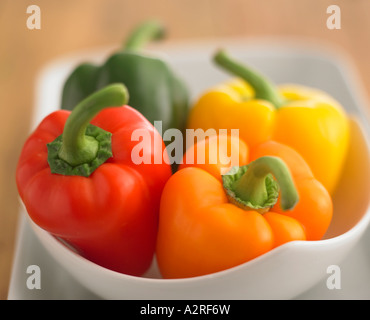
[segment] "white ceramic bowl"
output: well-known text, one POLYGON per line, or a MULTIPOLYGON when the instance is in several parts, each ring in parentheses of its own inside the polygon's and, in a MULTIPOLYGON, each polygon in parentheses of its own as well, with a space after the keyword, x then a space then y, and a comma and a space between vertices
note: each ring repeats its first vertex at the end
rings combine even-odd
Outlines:
MULTIPOLYGON (((294 82, 319 88, 330 93, 342 103, 351 117, 351 137, 349 154, 338 189, 333 197, 334 205, 334 217, 329 229, 323 240, 317 241, 296 241, 285 244, 253 260, 236 267, 221 272, 199 277, 173 280, 161 279, 154 260, 151 268, 144 277, 135 277, 122 274, 101 267, 76 254, 30 220, 34 231, 41 242, 52 256, 78 281, 100 297, 107 299, 290 299, 310 288, 326 275, 328 266, 339 264, 356 244, 368 226, 370 219, 369 199, 370 181, 370 163, 368 137, 368 120, 362 108, 367 108, 357 89, 358 84, 346 60, 320 46, 319 50, 285 43, 274 45, 262 43, 252 44, 242 39, 238 42, 221 40, 216 43, 196 44, 184 44, 168 48, 160 48, 168 61, 186 81, 195 99, 203 90, 229 77, 211 64, 210 58, 214 50, 223 45, 239 58, 258 68, 278 83, 294 82)), ((81 61, 88 60, 100 61, 108 55, 109 49, 91 53, 67 57, 51 63, 41 74, 38 89, 34 126, 38 123, 44 116, 58 107, 61 87, 66 76, 75 65, 81 61)))

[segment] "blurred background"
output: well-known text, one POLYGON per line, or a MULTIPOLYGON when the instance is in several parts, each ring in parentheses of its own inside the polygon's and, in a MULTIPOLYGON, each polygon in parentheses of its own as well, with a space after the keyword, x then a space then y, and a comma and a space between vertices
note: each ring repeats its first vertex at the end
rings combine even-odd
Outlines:
POLYGON ((260 0, 81 0, 77 1, 67 0, 0 0, 0 97, 2 121, 0 128, 0 204, 0 299, 6 299, 7 295, 15 246, 19 204, 14 175, 17 160, 24 141, 29 133, 34 103, 35 80, 43 66, 54 59, 71 52, 98 46, 117 46, 134 26, 148 18, 157 18, 166 25, 168 32, 165 42, 197 40, 222 37, 244 37, 248 38, 271 37, 298 37, 302 41, 318 41, 337 46, 349 56, 357 68, 368 99, 370 88, 370 21, 368 17, 370 13, 370 0, 260 0), (29 30, 25 24, 29 15, 26 11, 29 5, 38 5, 41 10, 41 30, 29 30), (329 16, 326 9, 331 5, 338 5, 341 11, 341 29, 328 30, 326 23, 329 16))

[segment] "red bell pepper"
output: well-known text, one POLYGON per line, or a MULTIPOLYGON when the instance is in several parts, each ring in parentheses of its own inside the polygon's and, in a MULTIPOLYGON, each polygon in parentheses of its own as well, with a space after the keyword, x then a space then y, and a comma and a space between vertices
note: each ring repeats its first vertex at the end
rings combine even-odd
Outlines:
MULTIPOLYGON (((19 193, 32 220, 39 226, 70 245, 81 255, 102 266, 112 270, 132 275, 142 275, 150 265, 154 254, 158 222, 159 203, 162 190, 171 173, 171 168, 164 159, 159 163, 154 163, 154 158, 166 157, 165 146, 160 135, 144 116, 134 109, 126 105, 129 97, 126 88, 120 84, 113 84, 93 94, 77 105, 73 112, 63 110, 55 111, 45 118, 27 140, 22 150, 16 172, 16 180, 19 193), (135 129, 144 130, 151 136, 151 140, 143 141, 145 153, 150 153, 151 163, 134 164, 131 158, 131 151, 137 142, 131 140, 131 134, 135 129), (159 148, 153 149, 154 139, 160 139, 159 148)), ((154 146, 158 146, 157 140, 154 146)))

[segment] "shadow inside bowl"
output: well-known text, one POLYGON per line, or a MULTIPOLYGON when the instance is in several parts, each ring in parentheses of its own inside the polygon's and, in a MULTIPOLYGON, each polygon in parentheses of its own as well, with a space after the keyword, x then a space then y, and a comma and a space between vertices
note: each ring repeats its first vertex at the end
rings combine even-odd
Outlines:
POLYGON ((323 239, 328 239, 338 236, 347 232, 355 226, 364 216, 368 212, 370 197, 370 164, 369 147, 365 132, 363 132, 359 119, 350 118, 350 140, 347 159, 346 159, 340 180, 338 186, 333 195, 333 200, 334 212, 332 221, 326 234, 323 239))

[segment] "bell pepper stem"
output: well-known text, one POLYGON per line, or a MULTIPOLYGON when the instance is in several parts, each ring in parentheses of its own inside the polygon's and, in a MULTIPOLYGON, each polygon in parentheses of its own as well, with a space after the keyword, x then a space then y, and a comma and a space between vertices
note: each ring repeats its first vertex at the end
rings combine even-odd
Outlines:
POLYGON ((157 40, 162 39, 165 33, 164 27, 157 21, 153 20, 144 22, 135 29, 133 31, 128 38, 125 43, 123 49, 128 50, 136 51, 140 49, 148 42, 152 40, 157 40))
POLYGON ((76 106, 68 118, 66 122, 62 136, 62 145, 58 153, 60 159, 72 166, 77 166, 82 164, 91 162, 96 157, 99 146, 99 142, 93 137, 85 135, 86 129, 92 119, 104 108, 121 106, 128 103, 128 93, 126 87, 121 84, 112 84, 96 92, 85 99, 76 106))
POLYGON ((249 167, 242 177, 234 183, 234 192, 238 197, 255 205, 263 206, 263 204, 267 198, 267 193, 265 180, 267 175, 272 174, 276 180, 280 188, 281 200, 281 206, 283 210, 288 210, 294 207, 298 200, 298 195, 292 177, 288 168, 284 162, 280 158, 271 156, 264 156, 250 163, 249 167))
POLYGON ((214 54, 214 60, 219 66, 232 74, 241 78, 251 85, 255 92, 255 99, 261 99, 266 100, 272 103, 277 109, 283 105, 284 100, 273 83, 263 76, 240 62, 230 57, 226 51, 221 49, 214 54))

